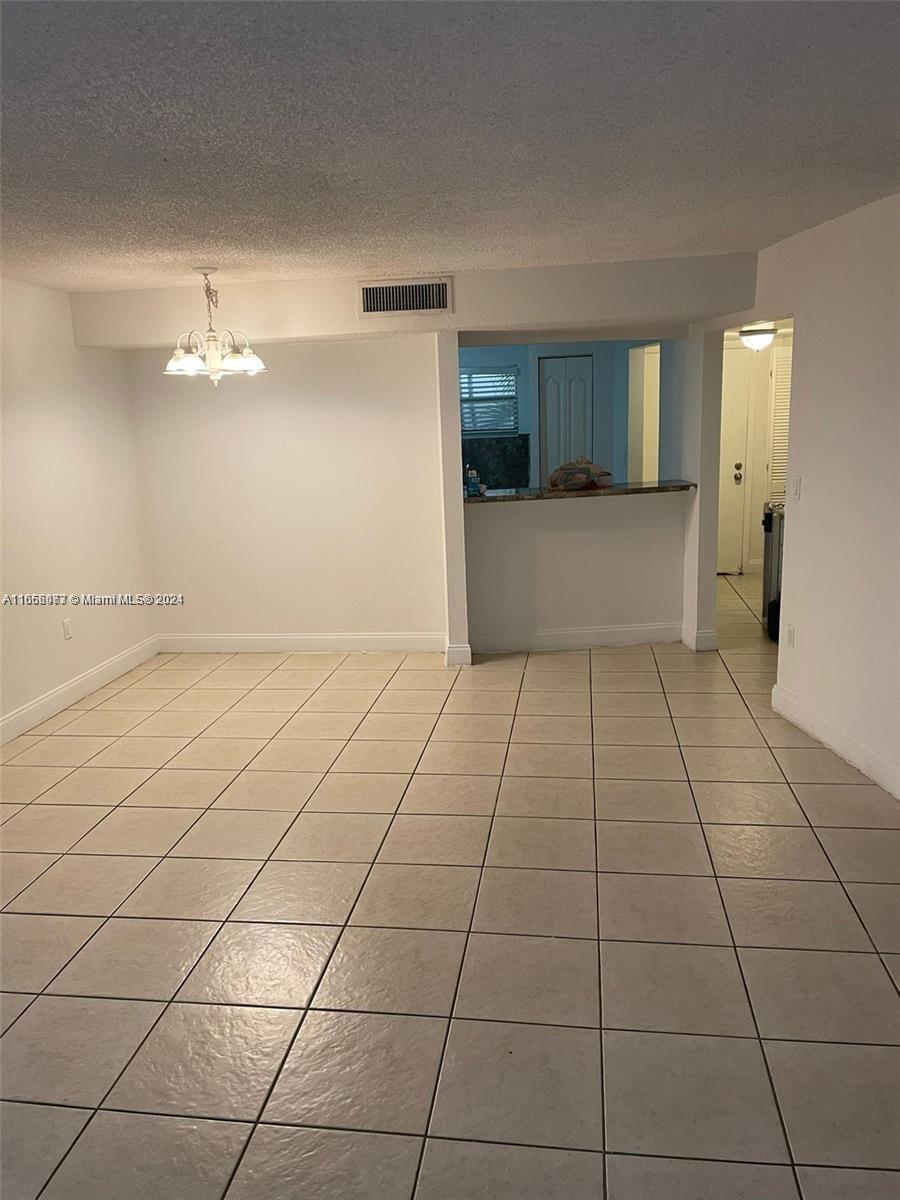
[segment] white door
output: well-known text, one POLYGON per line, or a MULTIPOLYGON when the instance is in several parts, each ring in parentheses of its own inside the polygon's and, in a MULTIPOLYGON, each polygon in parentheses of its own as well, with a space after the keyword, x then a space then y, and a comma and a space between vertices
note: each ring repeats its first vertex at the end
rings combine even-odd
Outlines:
POLYGON ((719 515, 717 571, 721 574, 740 574, 743 569, 744 528, 747 469, 748 423, 753 351, 740 347, 726 346, 724 351, 719 494, 719 515))
POLYGON ((593 417, 592 374, 592 355, 545 358, 539 359, 539 401, 541 452, 541 486, 547 486, 550 474, 561 464, 582 457, 592 458, 593 417))

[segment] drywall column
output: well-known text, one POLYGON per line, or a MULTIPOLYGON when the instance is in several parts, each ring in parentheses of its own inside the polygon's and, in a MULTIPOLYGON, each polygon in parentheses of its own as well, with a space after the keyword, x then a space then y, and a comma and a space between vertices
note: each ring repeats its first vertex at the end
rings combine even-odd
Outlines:
POLYGON ((438 411, 439 459, 442 504, 446 630, 445 662, 447 666, 468 665, 472 662, 469 642, 466 582, 464 513, 463 509, 458 337, 455 331, 443 331, 435 334, 436 387, 438 411))
POLYGON ((715 606, 723 334, 708 333, 661 343, 660 379, 660 478, 684 478, 699 485, 686 512, 684 555, 682 641, 694 650, 716 649, 715 606))

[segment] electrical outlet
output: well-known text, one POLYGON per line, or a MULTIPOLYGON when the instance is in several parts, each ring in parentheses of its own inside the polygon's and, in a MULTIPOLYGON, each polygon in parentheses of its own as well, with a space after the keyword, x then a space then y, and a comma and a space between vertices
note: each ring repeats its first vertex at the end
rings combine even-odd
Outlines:
POLYGON ((798 475, 793 477, 792 492, 792 498, 799 500, 801 493, 801 476, 798 475))
POLYGON ((795 627, 791 624, 787 624, 786 629, 785 643, 787 648, 793 649, 795 646, 795 627))
POLYGON ((64 640, 71 640, 73 636, 72 628, 70 619, 63 619, 62 623, 64 640))

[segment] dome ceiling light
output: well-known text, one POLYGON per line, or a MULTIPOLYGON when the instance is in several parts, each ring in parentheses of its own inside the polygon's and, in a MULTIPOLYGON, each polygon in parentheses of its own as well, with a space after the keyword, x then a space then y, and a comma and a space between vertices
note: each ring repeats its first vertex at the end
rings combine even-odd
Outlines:
POLYGON ((742 329, 737 333, 741 341, 747 348, 757 351, 760 351, 768 347, 774 339, 778 331, 774 326, 761 326, 742 329))
POLYGON ((252 376, 266 371, 265 364, 250 346, 248 338, 243 332, 226 329, 218 333, 213 326, 213 309, 218 309, 219 293, 210 283, 210 276, 216 268, 197 268, 203 278, 208 318, 208 328, 205 334, 195 329, 183 333, 178 337, 175 349, 164 370, 164 374, 189 377, 207 376, 216 387, 222 378, 243 374, 252 376))

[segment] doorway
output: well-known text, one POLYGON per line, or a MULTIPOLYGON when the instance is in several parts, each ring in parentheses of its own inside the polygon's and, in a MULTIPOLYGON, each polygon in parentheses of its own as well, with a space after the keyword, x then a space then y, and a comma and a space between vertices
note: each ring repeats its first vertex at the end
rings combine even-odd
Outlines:
POLYGON ((539 410, 541 487, 548 487, 550 474, 562 464, 584 456, 591 460, 593 444, 593 359, 591 355, 544 357, 539 358, 539 410))
POLYGON ((735 330, 726 332, 723 356, 722 411, 719 486, 719 515, 717 573, 727 575, 756 574, 761 572, 763 555, 762 516, 766 501, 784 501, 786 481, 793 322, 779 322, 775 341, 761 350, 750 349, 741 342, 735 330))

